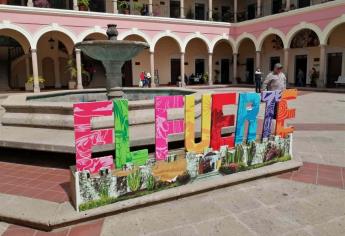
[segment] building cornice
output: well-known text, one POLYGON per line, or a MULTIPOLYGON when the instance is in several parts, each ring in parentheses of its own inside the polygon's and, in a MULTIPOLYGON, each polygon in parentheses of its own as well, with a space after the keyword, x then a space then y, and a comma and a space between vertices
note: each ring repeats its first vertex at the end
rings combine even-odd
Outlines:
POLYGON ((292 10, 289 11, 263 17, 254 19, 232 24, 232 27, 237 27, 246 26, 259 23, 275 20, 285 17, 289 17, 307 13, 320 10, 324 10, 327 8, 333 8, 339 6, 344 6, 345 4, 344 0, 337 0, 333 1, 322 3, 315 5, 303 8, 292 10))
POLYGON ((140 21, 160 23, 188 25, 203 26, 226 28, 230 27, 232 23, 221 22, 207 21, 188 19, 172 18, 164 17, 148 16, 134 15, 130 15, 110 13, 104 13, 84 11, 67 10, 59 9, 45 8, 29 7, 6 5, 0 5, 0 12, 18 13, 29 14, 37 14, 53 16, 60 16, 64 17, 68 16, 72 17, 89 18, 93 18, 109 20, 117 20, 136 21, 140 21))

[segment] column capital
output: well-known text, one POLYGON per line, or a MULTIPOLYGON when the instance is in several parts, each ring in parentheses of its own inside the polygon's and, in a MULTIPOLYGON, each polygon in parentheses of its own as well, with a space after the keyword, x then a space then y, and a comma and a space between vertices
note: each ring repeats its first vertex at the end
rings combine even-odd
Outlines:
POLYGON ((31 53, 37 53, 37 49, 32 49, 34 48, 30 49, 31 53))
POLYGON ((80 53, 81 51, 81 49, 76 48, 75 51, 76 53, 80 53))
POLYGON ((261 50, 256 50, 256 53, 261 53, 261 50))

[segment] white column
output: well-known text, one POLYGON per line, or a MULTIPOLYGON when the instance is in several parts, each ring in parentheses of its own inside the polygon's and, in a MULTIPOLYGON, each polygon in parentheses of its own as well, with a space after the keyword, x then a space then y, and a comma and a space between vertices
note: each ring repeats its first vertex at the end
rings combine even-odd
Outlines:
POLYGON ((118 7, 117 0, 112 0, 113 6, 113 13, 118 14, 118 7))
POLYGON ((289 11, 290 9, 290 4, 291 6, 290 0, 286 0, 286 11, 289 11))
POLYGON ((213 19, 213 0, 209 0, 209 4, 208 5, 209 9, 208 14, 208 18, 211 22, 213 19))
POLYGON ((152 16, 153 14, 153 0, 149 0, 148 11, 149 11, 149 15, 152 16))
POLYGON ((185 18, 184 4, 184 0, 180 0, 180 18, 185 18))
POLYGON ((256 51, 256 66, 258 69, 259 67, 261 71, 262 70, 261 65, 261 51, 256 51))
POLYGON ((78 0, 73 0, 73 10, 79 11, 78 2, 78 0))
POLYGON ((209 85, 212 85, 213 83, 213 54, 211 53, 209 53, 208 62, 208 71, 209 81, 209 85))
POLYGON ((261 0, 257 0, 257 17, 260 17, 262 15, 261 8, 261 0))
POLYGON ((289 65, 289 53, 290 49, 288 48, 284 48, 284 61, 283 65, 284 67, 285 73, 288 79, 289 65))
POLYGON ((29 7, 33 7, 34 5, 33 4, 33 0, 28 0, 27 5, 29 7))
POLYGON ((320 58, 319 62, 320 66, 319 73, 319 82, 317 83, 317 87, 325 87, 326 83, 326 72, 325 74, 326 68, 326 45, 320 45, 320 58))
POLYGON ((82 80, 82 74, 81 57, 81 50, 79 49, 75 49, 76 55, 76 59, 77 75, 77 89, 83 89, 82 80))
POLYGON ((132 16, 134 9, 134 1, 133 0, 129 0, 130 6, 130 13, 132 16))
POLYGON ((37 54, 37 50, 35 49, 31 49, 32 65, 33 72, 34 84, 34 90, 35 94, 36 92, 40 92, 39 79, 38 71, 37 54))
POLYGON ((183 51, 180 55, 180 62, 181 70, 180 68, 181 72, 181 78, 182 86, 184 87, 186 86, 185 81, 185 54, 183 51))
POLYGON ((155 83, 155 71, 154 62, 155 64, 154 59, 154 52, 150 52, 150 65, 151 81, 151 85, 152 87, 156 87, 157 85, 155 83))
POLYGON ((234 22, 237 22, 237 12, 238 8, 237 10, 238 5, 237 4, 237 0, 234 0, 234 22))
POLYGON ((237 75, 237 59, 238 55, 239 54, 235 53, 233 55, 233 84, 235 84, 238 82, 236 81, 237 75))

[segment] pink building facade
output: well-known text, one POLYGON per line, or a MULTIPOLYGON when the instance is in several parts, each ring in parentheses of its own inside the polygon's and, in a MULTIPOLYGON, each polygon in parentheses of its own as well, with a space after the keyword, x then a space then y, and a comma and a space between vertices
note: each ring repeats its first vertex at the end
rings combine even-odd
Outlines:
MULTIPOLYGON (((119 14, 115 13, 99 13, 86 11, 66 10, 20 6, 0 5, 0 59, 2 66, 0 70, 0 90, 23 89, 31 76, 34 86, 34 91, 38 93, 42 88, 87 87, 102 87, 104 83, 104 71, 99 62, 95 62, 83 55, 73 47, 78 42, 91 39, 105 39, 106 24, 117 24, 120 39, 145 41, 150 45, 149 49, 124 65, 124 82, 126 86, 136 86, 139 81, 139 72, 144 71, 149 72, 156 77, 155 85, 175 84, 182 76, 190 79, 191 75, 203 77, 205 83, 247 83, 252 84, 254 69, 259 67, 266 75, 277 61, 283 64, 290 85, 308 86, 312 84, 309 72, 314 68, 318 73, 317 87, 332 87, 337 77, 345 75, 345 1, 337 0, 271 15, 264 15, 262 5, 257 2, 256 9, 257 18, 234 23, 189 19, 184 18, 180 19, 164 17, 119 14), (92 81, 82 84, 82 67, 92 67, 92 81), (70 70, 65 70, 70 60, 75 61, 77 72, 75 77, 70 70), (39 84, 39 77, 44 77, 44 84, 39 84)), ((207 11, 206 17, 212 18, 214 12, 207 11)), ((191 80, 182 80, 183 84, 191 80)), ((117 11, 113 5, 112 12, 117 11)))

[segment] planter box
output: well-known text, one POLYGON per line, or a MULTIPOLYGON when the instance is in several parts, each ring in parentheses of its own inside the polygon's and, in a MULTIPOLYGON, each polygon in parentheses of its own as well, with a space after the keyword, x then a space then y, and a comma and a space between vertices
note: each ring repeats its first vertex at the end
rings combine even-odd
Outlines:
POLYGON ((74 81, 69 81, 68 84, 68 88, 71 89, 75 89, 76 87, 76 82, 74 81))
POLYGON ((29 83, 25 83, 25 91, 33 91, 34 89, 33 84, 29 83))

